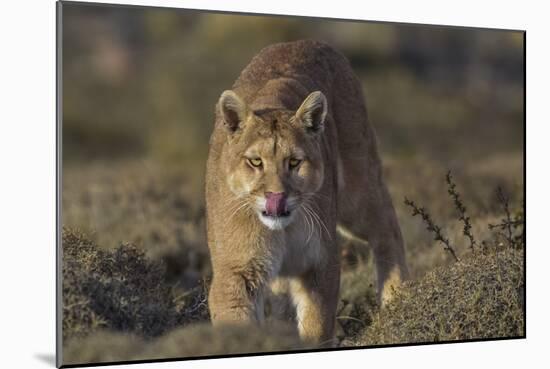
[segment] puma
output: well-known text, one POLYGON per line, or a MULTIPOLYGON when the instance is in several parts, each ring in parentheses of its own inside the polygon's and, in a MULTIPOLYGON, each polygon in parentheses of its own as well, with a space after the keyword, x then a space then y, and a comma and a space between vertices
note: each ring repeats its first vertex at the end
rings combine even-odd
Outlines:
POLYGON ((301 337, 327 347, 333 344, 340 280, 340 252, 336 237, 337 231, 368 242, 373 252, 376 268, 379 297, 382 303, 391 297, 392 290, 408 277, 402 236, 390 196, 384 182, 375 132, 368 119, 361 85, 345 57, 325 43, 307 40, 272 45, 260 51, 243 71, 231 89, 223 92, 217 104, 215 125, 211 136, 206 175, 206 207, 208 240, 213 269, 213 278, 209 293, 209 307, 213 323, 262 321, 264 317, 264 298, 272 287, 286 284, 296 312, 295 320, 301 337))

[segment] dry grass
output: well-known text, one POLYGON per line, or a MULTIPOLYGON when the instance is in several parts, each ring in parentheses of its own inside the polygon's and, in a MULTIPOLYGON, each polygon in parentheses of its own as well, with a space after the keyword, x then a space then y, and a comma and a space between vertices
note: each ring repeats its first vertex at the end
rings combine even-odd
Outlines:
POLYGON ((411 216, 411 210, 402 202, 406 197, 427 208, 437 224, 442 227, 451 244, 455 247, 458 257, 468 253, 470 248, 469 238, 463 236, 463 224, 459 219, 452 199, 448 196, 445 176, 448 170, 452 170, 453 176, 471 219, 472 231, 479 242, 492 238, 493 232, 486 227, 490 223, 497 223, 502 215, 502 210, 495 191, 497 187, 502 187, 511 197, 511 201, 515 212, 522 207, 523 191, 523 157, 521 153, 494 153, 478 159, 452 162, 445 164, 435 159, 419 156, 406 159, 385 158, 385 174, 406 244, 407 257, 412 279, 420 278, 435 267, 447 265, 453 262, 452 257, 441 250, 441 246, 426 229, 421 219, 411 216))
POLYGON ((63 212, 64 226, 79 229, 86 233, 88 238, 103 249, 114 249, 122 243, 131 243, 145 252, 147 256, 155 260, 162 260, 166 268, 167 278, 187 289, 199 285, 202 278, 210 273, 210 265, 206 242, 202 188, 200 181, 191 180, 184 170, 172 167, 164 167, 150 161, 135 160, 111 163, 92 163, 82 168, 69 166, 64 168, 63 191, 63 212))
POLYGON ((209 323, 195 324, 185 328, 178 328, 155 340, 146 340, 136 335, 117 332, 101 331, 81 339, 72 340, 64 349, 64 364, 74 364, 94 362, 104 362, 153 359, 196 357, 204 356, 298 350, 313 347, 305 342, 301 342, 294 328, 281 322, 267 327, 259 327, 250 325, 213 327, 209 323))

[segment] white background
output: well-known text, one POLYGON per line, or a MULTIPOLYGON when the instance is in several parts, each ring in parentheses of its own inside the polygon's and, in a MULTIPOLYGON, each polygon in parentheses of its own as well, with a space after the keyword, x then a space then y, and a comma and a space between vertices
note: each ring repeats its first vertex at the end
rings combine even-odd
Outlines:
MULTIPOLYGON (((51 0, 24 1, 12 0, 2 2, 0 25, 0 171, 0 288, 0 367, 53 367, 55 348, 55 3, 51 0)), ((264 368, 309 366, 338 367, 349 365, 371 368, 381 365, 432 368, 463 368, 482 367, 517 368, 523 365, 547 366, 550 360, 543 350, 548 348, 548 306, 550 247, 546 231, 550 226, 546 217, 550 211, 548 183, 549 126, 548 107, 550 103, 548 70, 549 66, 548 13, 543 7, 544 2, 507 1, 376 1, 342 0, 326 2, 277 0, 268 2, 237 0, 229 1, 150 1, 121 1, 136 4, 345 18, 520 29, 527 30, 527 276, 527 340, 522 340, 350 351, 313 354, 287 355, 134 365, 128 367, 201 368, 237 367, 242 368, 264 368)))

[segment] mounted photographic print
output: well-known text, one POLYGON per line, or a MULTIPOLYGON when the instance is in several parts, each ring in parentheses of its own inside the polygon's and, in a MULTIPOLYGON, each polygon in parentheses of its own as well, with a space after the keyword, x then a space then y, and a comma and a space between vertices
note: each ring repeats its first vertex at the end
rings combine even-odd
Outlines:
POLYGON ((212 358, 525 337, 525 31, 520 31, 249 14, 61 1, 58 8, 58 366, 212 358))

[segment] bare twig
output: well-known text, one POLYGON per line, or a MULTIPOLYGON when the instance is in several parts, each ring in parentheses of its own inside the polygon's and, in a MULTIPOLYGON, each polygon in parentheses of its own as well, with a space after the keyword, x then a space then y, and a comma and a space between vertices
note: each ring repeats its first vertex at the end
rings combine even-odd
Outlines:
POLYGON ((449 239, 444 236, 439 226, 435 224, 431 217, 426 209, 422 207, 418 207, 414 202, 405 197, 404 203, 408 206, 412 208, 412 216, 420 215, 424 222, 427 226, 427 230, 433 233, 434 237, 434 240, 438 241, 442 243, 445 250, 449 252, 455 260, 455 262, 459 260, 453 248, 450 243, 449 239))
POLYGON ((449 170, 446 175, 446 180, 448 187, 448 192, 452 199, 457 210, 459 215, 459 219, 463 224, 463 234, 469 239, 470 243, 470 249, 474 252, 477 243, 471 231, 472 227, 471 225, 470 218, 466 214, 466 208, 463 203, 459 193, 456 188, 456 184, 453 182, 453 178, 449 170))
POLYGON ((501 187, 497 187, 497 197, 503 208, 505 216, 498 224, 488 224, 488 228, 491 230, 501 230, 496 233, 500 235, 508 242, 510 247, 520 247, 524 242, 524 237, 525 225, 523 217, 521 214, 513 218, 512 217, 509 204, 510 199, 507 197, 501 187), (523 228, 520 234, 515 234, 517 229, 521 227, 523 228))
POLYGON ((512 244, 512 233, 513 235, 512 227, 511 222, 512 224, 512 220, 509 208, 509 199, 504 193, 504 192, 501 187, 497 187, 497 196, 503 207, 505 214, 505 222, 506 226, 505 229, 507 233, 507 238, 512 244))

